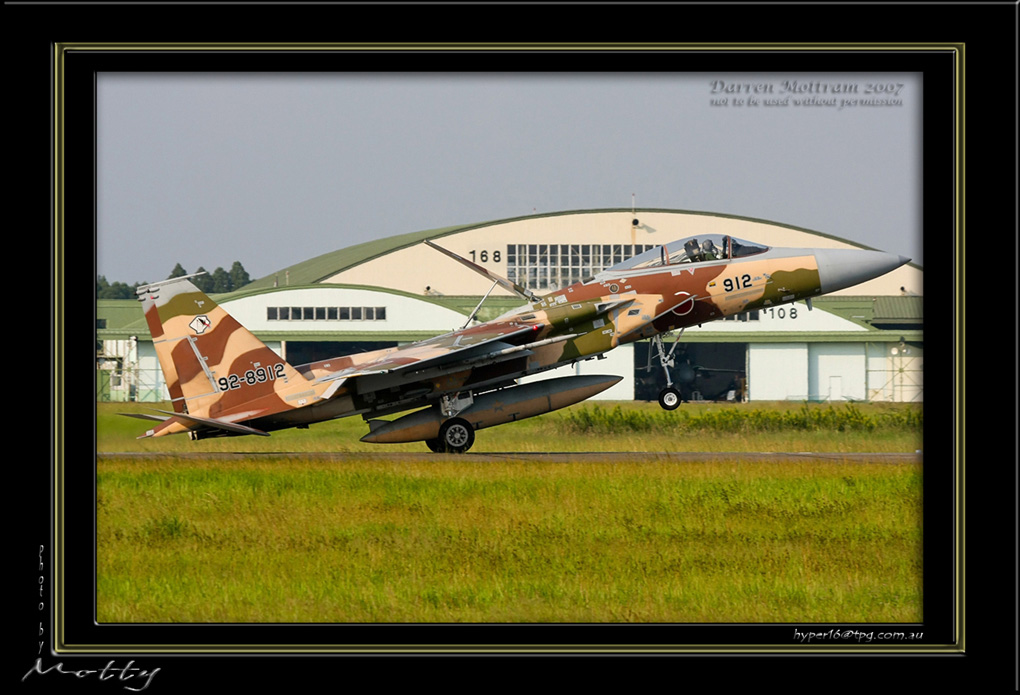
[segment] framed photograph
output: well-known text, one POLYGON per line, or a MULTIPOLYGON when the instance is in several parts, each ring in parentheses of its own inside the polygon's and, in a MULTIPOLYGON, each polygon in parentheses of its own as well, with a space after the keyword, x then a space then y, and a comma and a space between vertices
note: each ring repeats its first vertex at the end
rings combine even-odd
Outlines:
MULTIPOLYGON (((45 32, 51 58, 51 122, 33 107, 29 131, 52 142, 52 385, 50 456, 32 484, 32 578, 41 588, 30 625, 38 624, 38 652, 24 664, 24 685, 86 678, 141 690, 195 682, 232 683, 255 672, 263 683, 290 684, 296 671, 327 676, 356 657, 678 657, 700 665, 703 655, 800 657, 813 670, 821 657, 952 657, 965 653, 963 372, 964 124, 968 44, 888 40, 775 42, 666 41, 632 42, 307 42, 159 41, 64 42, 69 31, 45 32), (929 268, 927 321, 913 324, 938 375, 925 379, 936 406, 924 412, 923 443, 909 465, 915 472, 916 525, 886 542, 914 544, 897 559, 914 604, 910 619, 872 619, 811 612, 809 618, 677 619, 641 605, 664 605, 654 557, 646 558, 652 580, 632 594, 633 609, 558 619, 541 612, 486 619, 446 606, 423 620, 319 620, 299 604, 338 574, 317 550, 289 569, 295 593, 276 597, 294 611, 255 610, 274 599, 243 593, 243 563, 216 564, 215 534, 204 536, 193 520, 168 508, 136 525, 137 540, 189 536, 155 574, 146 574, 146 555, 116 558, 116 573, 97 541, 111 517, 100 483, 101 453, 88 345, 97 335, 94 281, 151 284, 180 264, 188 271, 242 260, 252 279, 264 280, 321 254, 431 229, 582 209, 699 211, 778 223, 909 258, 918 272, 929 268), (108 612, 110 597, 132 582, 206 597, 155 618, 108 612), (203 546, 201 562, 188 562, 183 549, 203 546), (250 607, 252 619, 236 619, 238 604, 250 607), (222 574, 202 577, 203 565, 222 574)), ((259 319, 313 324, 357 315, 365 330, 399 317, 393 309, 369 300, 325 307, 271 306, 259 319)), ((164 503, 145 484, 171 485, 181 456, 169 453, 121 467, 141 509, 164 503)), ((797 591, 853 592, 856 561, 813 566, 810 545, 797 547, 806 574, 833 576, 797 591)), ((727 590, 759 606, 776 599, 764 565, 758 578, 727 590)), ((561 262, 535 274, 534 282, 568 280, 572 269, 567 252, 561 262)), ((903 597, 874 589, 863 615, 903 597)), ((26 81, 37 98, 41 71, 35 68, 26 81)), ((155 23, 159 9, 144 6, 136 16, 155 23)), ((579 582, 597 582, 597 568, 578 572, 579 582)), ((737 531, 730 547, 757 542, 737 531)), ((39 198, 38 181, 16 188, 39 198)), ((224 502, 203 488, 212 508, 224 502)), ((673 528, 672 544, 690 542, 673 528)), ((469 582, 462 601, 475 602, 469 582)))

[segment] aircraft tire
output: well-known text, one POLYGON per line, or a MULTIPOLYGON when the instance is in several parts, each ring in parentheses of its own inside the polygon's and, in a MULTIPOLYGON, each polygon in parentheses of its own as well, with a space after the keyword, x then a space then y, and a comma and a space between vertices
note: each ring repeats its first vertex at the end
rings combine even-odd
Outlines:
POLYGON ((439 438, 437 438, 425 440, 425 444, 432 452, 439 453, 443 453, 444 451, 442 444, 439 438))
POLYGON ((463 453, 470 449, 475 439, 474 430, 470 423, 461 418, 451 418, 443 423, 440 428, 438 440, 442 451, 450 453, 463 453))
POLYGON ((681 399, 679 391, 676 388, 668 387, 660 391, 658 398, 659 403, 662 408, 666 410, 674 410, 680 405, 681 399))

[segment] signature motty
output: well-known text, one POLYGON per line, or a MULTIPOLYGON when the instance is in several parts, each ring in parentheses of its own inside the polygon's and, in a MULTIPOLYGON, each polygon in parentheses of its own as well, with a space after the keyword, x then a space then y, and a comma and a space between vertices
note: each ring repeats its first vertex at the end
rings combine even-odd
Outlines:
POLYGON ((23 683, 31 674, 36 673, 43 675, 54 672, 74 676, 80 680, 97 674, 100 681, 107 681, 115 679, 123 684, 124 689, 135 692, 141 692, 148 688, 156 674, 160 671, 158 667, 150 671, 134 667, 134 660, 130 661, 123 667, 116 667, 113 660, 109 661, 102 669, 66 669, 61 661, 45 670, 42 665, 42 657, 36 659, 34 666, 21 679, 23 683), (139 680, 134 679, 144 679, 144 684, 139 680))

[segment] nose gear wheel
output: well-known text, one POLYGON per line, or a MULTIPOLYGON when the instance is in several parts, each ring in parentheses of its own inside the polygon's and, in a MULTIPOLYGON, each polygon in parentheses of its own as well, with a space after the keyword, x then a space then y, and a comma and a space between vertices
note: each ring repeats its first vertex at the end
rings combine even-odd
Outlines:
POLYGON ((659 393, 658 400, 661 407, 666 410, 674 410, 680 405, 681 399, 679 391, 672 387, 665 388, 659 393))

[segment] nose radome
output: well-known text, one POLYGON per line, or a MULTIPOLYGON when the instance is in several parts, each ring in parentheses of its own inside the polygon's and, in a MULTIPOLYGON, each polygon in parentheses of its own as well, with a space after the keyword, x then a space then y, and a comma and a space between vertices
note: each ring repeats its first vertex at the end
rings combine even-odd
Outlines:
POLYGON ((877 251, 847 249, 816 249, 815 255, 819 270, 819 276, 822 293, 827 293, 853 286, 883 275, 907 263, 912 259, 906 257, 877 251))

